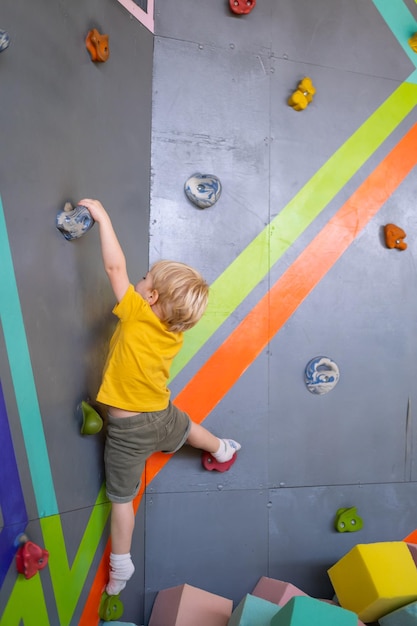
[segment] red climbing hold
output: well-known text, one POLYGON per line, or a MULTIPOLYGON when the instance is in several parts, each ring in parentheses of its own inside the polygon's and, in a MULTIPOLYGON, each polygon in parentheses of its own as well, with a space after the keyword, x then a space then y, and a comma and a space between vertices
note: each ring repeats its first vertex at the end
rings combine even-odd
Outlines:
POLYGON ((229 0, 229 5, 232 12, 239 15, 246 14, 250 13, 256 4, 256 0, 229 0))
POLYGON ((43 549, 37 545, 30 541, 26 541, 18 550, 16 554, 16 564, 18 572, 23 574, 28 579, 32 577, 40 570, 47 566, 49 555, 48 551, 43 549))
POLYGON ((237 456, 237 453, 234 454, 230 460, 222 463, 218 462, 213 455, 208 452, 203 452, 202 457, 202 464, 205 469, 209 471, 215 470, 219 472, 224 472, 229 470, 236 460, 237 456))

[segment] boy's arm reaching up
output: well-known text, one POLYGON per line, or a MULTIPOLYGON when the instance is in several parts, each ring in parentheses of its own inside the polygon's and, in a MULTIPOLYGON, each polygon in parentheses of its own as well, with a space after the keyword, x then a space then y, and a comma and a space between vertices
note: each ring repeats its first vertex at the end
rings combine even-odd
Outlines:
POLYGON ((125 256, 116 235, 110 218, 103 206, 98 200, 88 199, 82 199, 78 204, 87 207, 99 227, 102 254, 104 267, 109 279, 117 300, 120 301, 128 289, 130 282, 127 272, 125 256))

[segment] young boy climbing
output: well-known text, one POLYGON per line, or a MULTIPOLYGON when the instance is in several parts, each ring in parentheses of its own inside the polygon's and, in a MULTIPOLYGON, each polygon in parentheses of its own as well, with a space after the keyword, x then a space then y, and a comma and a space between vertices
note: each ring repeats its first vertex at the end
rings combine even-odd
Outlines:
POLYGON ((86 206, 99 227, 103 263, 117 301, 113 311, 119 321, 110 342, 108 355, 97 400, 108 406, 108 419, 104 458, 107 495, 112 504, 111 519, 111 545, 109 581, 106 590, 109 595, 116 595, 125 587, 135 570, 130 553, 134 522, 133 500, 138 492, 146 459, 156 451, 173 453, 186 443, 211 453, 219 463, 228 462, 241 446, 232 439, 219 439, 200 425, 192 422, 187 414, 177 409, 171 402, 167 383, 172 360, 182 347, 183 332, 193 327, 203 315, 208 300, 208 286, 198 272, 185 264, 169 261, 160 261, 154 264, 144 278, 133 287, 128 276, 125 257, 114 230, 109 216, 99 200, 83 199, 78 204, 86 206))

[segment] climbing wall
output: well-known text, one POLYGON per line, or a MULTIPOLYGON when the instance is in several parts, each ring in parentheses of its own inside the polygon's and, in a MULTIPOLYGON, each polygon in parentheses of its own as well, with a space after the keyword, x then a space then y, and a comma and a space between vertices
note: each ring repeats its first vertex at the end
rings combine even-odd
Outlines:
MULTIPOLYGON (((2 626, 60 626, 92 623, 86 615, 89 594, 107 544, 109 506, 103 495, 103 436, 82 437, 76 408, 81 399, 94 399, 105 354, 105 345, 114 324, 111 313, 113 298, 102 268, 98 232, 95 227, 81 239, 67 242, 55 227, 55 218, 67 200, 75 203, 82 197, 98 197, 109 210, 126 251, 128 263, 134 277, 143 275, 148 263, 151 93, 153 34, 115 0, 79 0, 30 3, 16 0, 2 2, 1 27, 10 34, 10 46, 0 54, 1 111, 0 130, 3 148, 0 169, 0 511, 0 622, 2 626), (48 567, 28 580, 17 574, 14 562, 16 536, 23 531, 36 543, 50 552, 48 567), (84 43, 87 34, 93 27, 109 36, 110 59, 103 63, 93 63, 84 43)), ((136 539, 137 585, 143 580, 143 523, 136 539)), ((136 596, 136 610, 142 612, 142 596, 136 596)))
POLYGON ((158 589, 188 583, 239 602, 263 575, 289 581, 319 598, 333 595, 326 569, 356 543, 400 539, 416 526, 416 302, 416 220, 417 58, 407 40, 417 29, 417 6, 413 0, 319 1, 297 0, 259 1, 249 15, 233 16, 227 2, 158 1, 155 38, 150 259, 173 257, 196 266, 212 284, 211 303, 205 319, 190 333, 184 351, 176 363, 171 386, 177 403, 215 433, 236 438, 243 444, 236 463, 226 475, 203 472, 198 452, 185 449, 167 463, 161 456, 149 469, 146 506, 146 616, 158 589), (340 383, 326 395, 312 395, 303 383, 306 363, 319 354, 332 358, 340 368, 340 383), (216 205, 202 211, 193 206, 184 195, 183 184, 195 171, 217 175, 224 189, 216 205), (336 533, 333 523, 337 509, 356 505, 365 525, 359 533, 336 533), (310 76, 317 92, 306 110, 296 113, 286 102, 304 76, 310 76), (408 248, 404 251, 386 249, 383 228, 389 221, 405 229, 408 248))
POLYGON ((212 286, 207 316, 190 333, 172 371, 171 388, 175 402, 216 434, 235 438, 243 444, 236 463, 225 475, 202 470, 199 452, 185 447, 173 457, 155 455, 147 464, 143 493, 136 499, 137 519, 132 552, 137 571, 123 594, 124 620, 147 625, 157 591, 186 583, 239 602, 263 575, 290 581, 312 595, 331 598, 332 590, 326 570, 357 543, 402 539, 417 526, 416 406, 417 346, 416 234, 417 57, 407 40, 417 29, 417 6, 414 0, 259 0, 249 15, 233 15, 226 0, 166 1, 96 0, 25 3, 21 0, 3 0, 0 28, 10 32, 11 46, 0 54, 1 100, 0 129, 5 149, 0 167, 0 577, 0 626, 91 626, 98 623, 97 608, 107 572, 109 506, 103 494, 103 435, 81 437, 77 403, 96 394, 108 338, 113 328, 112 295, 101 265, 98 234, 95 228, 78 241, 67 242, 55 228, 55 216, 67 200, 75 202, 82 196, 98 197, 110 211, 127 256, 132 279, 143 274, 149 261, 171 257, 198 267, 212 286), (15 539, 24 529, 33 541, 50 551, 48 566, 29 580, 15 572, 15 539), (304 383, 304 366, 318 354, 336 361, 341 380, 327 395, 312 395, 304 383), (195 172, 215 174, 222 182, 222 194, 215 206, 200 211, 184 196, 184 182, 195 172), (104 64, 93 64, 83 42, 91 27, 110 35, 110 59, 104 64), (338 508, 356 506, 365 526, 357 533, 336 533, 333 523, 338 508), (286 102, 304 76, 310 76, 317 92, 305 111, 296 112, 286 102), (388 222, 405 229, 407 250, 386 248, 383 230, 388 222))

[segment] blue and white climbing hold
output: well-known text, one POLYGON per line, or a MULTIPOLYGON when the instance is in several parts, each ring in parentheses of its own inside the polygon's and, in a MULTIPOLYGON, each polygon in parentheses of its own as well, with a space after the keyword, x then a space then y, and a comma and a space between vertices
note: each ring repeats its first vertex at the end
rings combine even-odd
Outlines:
POLYGON ((188 179, 185 184, 184 187, 185 192, 190 201, 199 208, 204 209, 212 206, 220 197, 222 189, 220 180, 215 175, 196 173, 188 179))
POLYGON ((310 392, 318 395, 322 395, 332 390, 336 385, 339 380, 340 375, 338 365, 329 358, 324 356, 317 356, 308 362, 305 369, 305 381, 307 388, 310 392))
POLYGON ((0 52, 1 52, 8 48, 8 47, 10 43, 10 38, 9 34, 5 31, 1 29, 0 30, 0 52))
POLYGON ((86 206, 77 205, 74 209, 69 201, 64 206, 64 210, 59 212, 56 218, 56 227, 63 235, 67 240, 71 240, 79 238, 89 230, 91 229, 95 222, 86 206))

